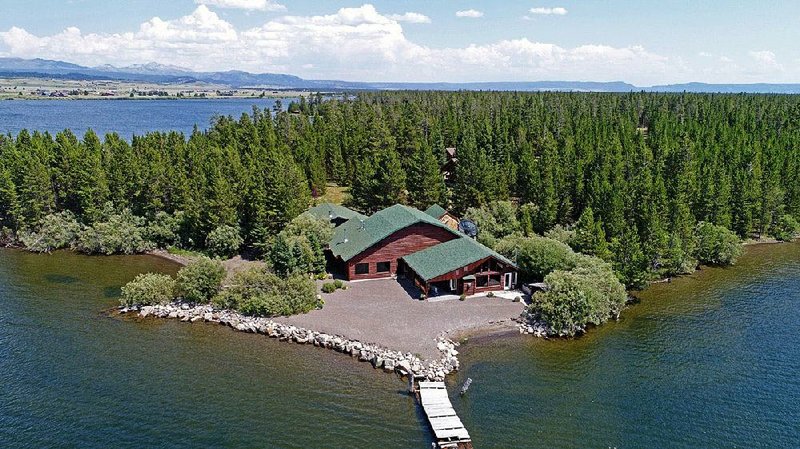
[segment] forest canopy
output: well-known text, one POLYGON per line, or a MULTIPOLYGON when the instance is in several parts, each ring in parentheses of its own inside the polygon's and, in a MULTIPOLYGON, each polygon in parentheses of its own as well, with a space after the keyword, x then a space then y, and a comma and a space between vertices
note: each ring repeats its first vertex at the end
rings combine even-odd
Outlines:
POLYGON ((738 238, 772 235, 789 238, 800 213, 800 98, 792 96, 742 95, 452 92, 380 92, 330 99, 319 97, 301 101, 289 112, 254 111, 238 118, 218 116, 207 131, 196 130, 190 135, 154 132, 128 141, 113 133, 101 139, 91 131, 79 137, 66 130, 57 134, 22 131, 16 136, 0 136, 0 239, 28 242, 46 249, 71 245, 93 252, 127 251, 167 244, 228 255, 238 246, 261 251, 332 182, 350 188, 350 205, 367 214, 400 201, 423 208, 433 201, 491 223, 491 217, 477 216, 479 209, 496 203, 500 212, 511 210, 509 204, 521 205, 517 223, 493 223, 487 244, 512 232, 561 234, 578 224, 577 247, 614 263, 654 271, 667 264, 691 267, 697 236, 700 222, 732 230, 738 238), (445 182, 440 169, 447 162, 446 147, 456 147, 457 163, 445 182), (123 247, 117 232, 133 232, 138 238, 136 247, 123 247), (64 221, 71 225, 54 239, 41 233, 64 221))

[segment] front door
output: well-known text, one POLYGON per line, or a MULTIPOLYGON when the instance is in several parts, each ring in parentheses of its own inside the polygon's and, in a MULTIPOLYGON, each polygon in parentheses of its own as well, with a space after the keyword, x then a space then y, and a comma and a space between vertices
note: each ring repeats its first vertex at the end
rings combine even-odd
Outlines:
POLYGON ((515 273, 511 272, 509 273, 505 273, 504 276, 504 290, 510 290, 513 288, 514 284, 514 277, 515 273))

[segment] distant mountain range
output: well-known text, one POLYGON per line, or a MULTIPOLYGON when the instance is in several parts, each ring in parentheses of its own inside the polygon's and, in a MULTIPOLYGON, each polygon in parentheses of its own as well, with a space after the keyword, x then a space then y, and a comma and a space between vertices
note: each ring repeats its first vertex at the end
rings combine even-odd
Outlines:
POLYGON ((38 59, 0 58, 0 77, 11 78, 50 78, 70 80, 111 80, 168 84, 212 83, 233 88, 297 89, 338 91, 346 90, 467 90, 528 91, 563 91, 618 92, 644 91, 657 92, 769 93, 784 94, 800 94, 800 84, 716 84, 696 83, 676 84, 642 87, 623 82, 542 81, 528 82, 431 83, 367 82, 356 82, 333 80, 308 80, 288 74, 256 74, 240 71, 210 72, 197 72, 178 67, 154 63, 140 64, 120 68, 110 65, 87 67, 61 61, 38 59))

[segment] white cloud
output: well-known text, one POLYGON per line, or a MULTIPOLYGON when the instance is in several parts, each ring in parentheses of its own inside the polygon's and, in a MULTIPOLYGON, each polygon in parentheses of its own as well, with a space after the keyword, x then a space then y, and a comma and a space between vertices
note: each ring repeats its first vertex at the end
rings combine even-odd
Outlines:
POLYGON ((195 4, 214 6, 222 8, 251 10, 268 11, 281 11, 287 9, 284 5, 276 3, 272 0, 195 0, 195 4))
POLYGON ((457 17, 464 18, 478 18, 483 17, 484 13, 480 11, 473 9, 469 9, 467 10, 461 10, 456 12, 455 14, 457 17))
POLYGON ((569 12, 565 8, 561 7, 536 7, 530 9, 529 12, 536 15, 565 15, 569 12))
POLYGON ((749 51, 749 56, 757 62, 761 64, 773 66, 777 66, 778 65, 775 53, 767 50, 761 51, 749 51))
POLYGON ((0 33, 0 52, 16 57, 58 59, 92 66, 106 64, 121 66, 153 62, 205 71, 238 69, 254 72, 283 72, 313 79, 339 79, 373 81, 488 81, 559 80, 626 81, 641 85, 691 80, 726 81, 773 78, 779 69, 761 62, 778 62, 772 52, 751 52, 753 66, 741 67, 717 63, 711 58, 690 68, 681 58, 663 56, 636 45, 617 47, 595 44, 567 47, 524 39, 508 39, 477 45, 435 48, 411 40, 405 35, 402 22, 394 16, 381 14, 374 6, 367 4, 356 8, 343 8, 329 15, 303 16, 284 15, 270 20, 255 28, 239 29, 202 4, 191 14, 175 19, 153 18, 132 31, 119 33, 85 33, 73 26, 53 35, 37 36, 17 26, 0 33))
POLYGON ((427 24, 431 23, 431 19, 427 16, 423 14, 415 12, 407 12, 403 14, 395 14, 387 16, 391 19, 396 21, 420 24, 427 24))

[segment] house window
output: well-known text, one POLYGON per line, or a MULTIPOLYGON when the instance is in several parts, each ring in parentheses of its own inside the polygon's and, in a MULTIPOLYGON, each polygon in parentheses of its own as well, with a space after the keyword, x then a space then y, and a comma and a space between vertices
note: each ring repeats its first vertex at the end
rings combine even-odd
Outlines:
POLYGON ((489 277, 487 276, 477 276, 476 279, 476 286, 480 288, 483 287, 487 287, 489 284, 489 277))
POLYGON ((368 274, 369 272, 369 264, 367 263, 360 263, 355 265, 355 274, 358 275, 368 274))
POLYGON ((379 262, 376 264, 377 272, 380 273, 385 273, 390 271, 391 269, 391 262, 386 261, 388 262, 379 262))

